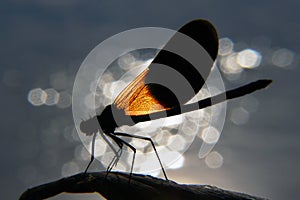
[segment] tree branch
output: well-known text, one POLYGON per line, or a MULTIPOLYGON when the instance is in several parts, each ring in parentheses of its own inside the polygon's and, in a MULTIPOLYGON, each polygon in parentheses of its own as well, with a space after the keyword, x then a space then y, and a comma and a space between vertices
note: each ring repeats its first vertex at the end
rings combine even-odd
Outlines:
POLYGON ((168 181, 150 176, 138 174, 132 174, 129 184, 129 173, 111 172, 106 176, 107 172, 98 172, 96 173, 87 173, 84 177, 83 173, 78 174, 45 184, 29 189, 22 194, 19 200, 33 200, 49 198, 64 192, 69 193, 91 193, 96 192, 100 194, 104 197, 110 200, 129 199, 143 199, 147 200, 154 199, 174 199, 178 200, 185 199, 194 200, 198 199, 207 200, 205 199, 213 200, 226 199, 237 200, 264 199, 245 194, 223 190, 219 188, 207 185, 190 185, 178 184, 172 181, 168 181))

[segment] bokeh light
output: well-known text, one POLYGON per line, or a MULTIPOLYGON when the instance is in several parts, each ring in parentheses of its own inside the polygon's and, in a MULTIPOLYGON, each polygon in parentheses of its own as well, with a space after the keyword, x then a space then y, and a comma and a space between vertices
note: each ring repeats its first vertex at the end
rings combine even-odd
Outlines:
POLYGON ((173 135, 169 137, 168 142, 167 144, 169 148, 175 151, 180 151, 184 150, 187 144, 187 142, 183 136, 181 135, 173 135))
POLYGON ((30 90, 28 94, 27 99, 31 104, 35 106, 39 106, 43 105, 46 101, 47 95, 45 91, 40 88, 37 88, 30 90))
POLYGON ((231 113, 230 118, 233 123, 237 125, 242 125, 248 122, 250 115, 248 111, 241 107, 237 107, 239 108, 234 108, 231 113))
POLYGON ((287 67, 292 64, 294 57, 294 52, 285 48, 282 48, 275 51, 272 56, 272 63, 276 66, 284 68, 287 67))
POLYGON ((231 53, 233 54, 229 54, 229 55, 222 58, 221 57, 220 64, 221 64, 220 67, 223 73, 228 74, 237 74, 241 73, 243 69, 241 67, 237 62, 237 53, 231 53))
POLYGON ((138 61, 136 59, 138 56, 138 52, 135 52, 135 55, 131 54, 133 53, 128 53, 123 56, 121 56, 118 60, 118 64, 122 69, 127 70, 133 67, 134 66, 136 66, 136 63, 134 62, 138 61))
POLYGON ((72 100, 70 93, 66 91, 63 91, 59 93, 59 99, 56 105, 59 108, 63 108, 61 109, 67 108, 71 106, 72 100))
POLYGON ((205 143, 212 144, 217 142, 219 138, 220 134, 218 130, 215 128, 211 126, 210 126, 206 128, 201 132, 201 138, 205 143))
POLYGON ((223 158, 221 154, 216 151, 212 151, 214 152, 210 152, 205 158, 205 162, 208 167, 213 169, 220 168, 223 164, 223 158))
POLYGON ((51 88, 45 90, 44 91, 46 94, 47 95, 45 103, 46 105, 51 106, 57 104, 59 99, 59 94, 55 89, 51 88))
MULTIPOLYGON (((150 145, 150 142, 146 140, 136 139, 134 139, 129 143, 136 148, 138 150, 143 152, 146 147, 150 145)), ((137 134, 140 135, 142 134, 137 134)))
POLYGON ((237 55, 237 62, 241 67, 246 68, 254 68, 259 66, 261 62, 262 57, 260 53, 252 49, 246 49, 242 51, 240 51, 237 55))
POLYGON ((160 134, 157 134, 154 138, 154 139, 158 145, 162 146, 167 144, 168 142, 168 140, 172 135, 169 131, 165 129, 165 130, 160 131, 160 134))
POLYGON ((219 41, 219 50, 218 54, 222 56, 225 56, 231 53, 232 53, 234 45, 234 44, 231 40, 230 38, 226 37, 225 38, 221 38, 219 41))
POLYGON ((55 105, 59 108, 67 108, 71 106, 72 100, 71 95, 66 91, 58 92, 53 88, 49 88, 44 90, 40 88, 34 88, 36 89, 31 89, 28 93, 27 98, 28 102, 32 104, 34 106, 39 106, 44 105, 51 106, 55 105))

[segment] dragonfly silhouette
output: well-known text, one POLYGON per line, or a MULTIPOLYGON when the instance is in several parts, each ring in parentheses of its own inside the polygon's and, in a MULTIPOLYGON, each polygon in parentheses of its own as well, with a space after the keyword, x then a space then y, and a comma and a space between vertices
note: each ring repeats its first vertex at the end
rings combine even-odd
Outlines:
POLYGON ((133 152, 133 157, 130 172, 130 177, 132 173, 136 152, 136 148, 121 138, 127 137, 150 141, 158 160, 165 178, 167 181, 167 176, 154 144, 151 138, 147 137, 118 132, 114 132, 116 128, 123 125, 127 125, 131 126, 137 123, 181 114, 208 107, 222 102, 226 100, 236 98, 266 87, 273 81, 269 80, 258 80, 232 90, 227 91, 218 95, 207 98, 191 104, 186 104, 189 100, 197 94, 203 86, 210 72, 218 53, 218 37, 217 32, 214 27, 209 21, 198 19, 190 22, 181 27, 178 31, 157 54, 151 64, 130 83, 118 96, 112 104, 105 107, 101 114, 80 122, 80 130, 87 135, 93 135, 91 159, 85 171, 85 174, 94 159, 95 138, 98 132, 109 137, 115 142, 119 149, 116 155, 108 166, 107 171, 108 173, 118 161, 122 153, 123 145, 129 147, 133 152), (182 55, 187 55, 191 54, 196 60, 200 64, 196 66, 181 56, 170 51, 170 49, 177 49, 182 49, 182 55), (179 36, 184 35, 193 40, 201 49, 192 44, 186 45, 186 40, 179 36), (176 73, 182 75, 177 77, 176 73))

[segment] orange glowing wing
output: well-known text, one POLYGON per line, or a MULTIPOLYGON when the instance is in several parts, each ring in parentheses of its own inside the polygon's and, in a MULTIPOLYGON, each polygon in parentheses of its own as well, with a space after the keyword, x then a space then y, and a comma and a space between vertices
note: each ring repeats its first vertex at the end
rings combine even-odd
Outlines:
POLYGON ((124 110, 125 114, 128 115, 136 115, 134 116, 148 114, 159 111, 169 109, 169 108, 165 106, 154 96, 152 90, 151 92, 151 87, 149 84, 145 84, 145 78, 149 71, 149 68, 147 68, 132 81, 118 96, 115 100, 114 103, 117 108, 120 109, 124 110))

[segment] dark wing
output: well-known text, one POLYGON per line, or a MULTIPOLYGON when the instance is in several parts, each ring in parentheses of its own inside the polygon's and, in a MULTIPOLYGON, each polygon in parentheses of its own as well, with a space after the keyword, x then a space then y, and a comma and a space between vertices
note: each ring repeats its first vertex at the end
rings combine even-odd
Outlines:
POLYGON ((204 84, 211 70, 211 68, 218 52, 218 38, 217 33, 213 25, 209 21, 199 19, 188 23, 178 30, 178 31, 159 52, 147 69, 143 71, 140 75, 123 90, 113 103, 119 109, 123 109, 126 115, 133 115, 135 116, 148 114, 172 108, 179 105, 184 104, 197 94, 204 84))

